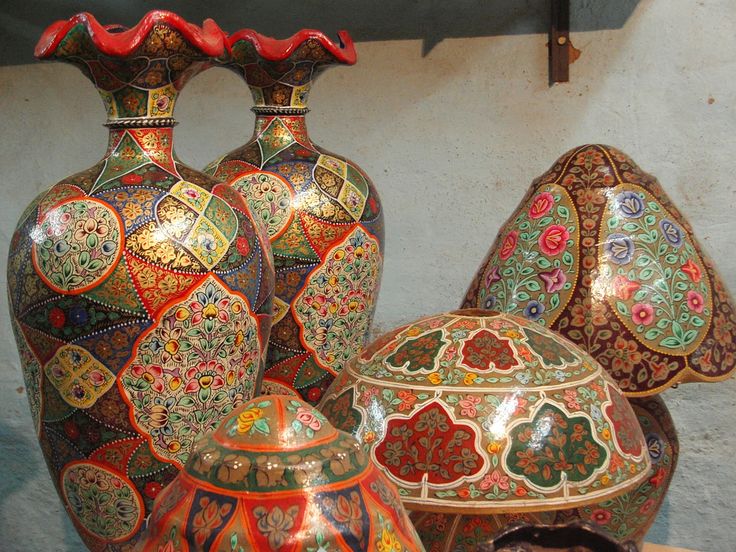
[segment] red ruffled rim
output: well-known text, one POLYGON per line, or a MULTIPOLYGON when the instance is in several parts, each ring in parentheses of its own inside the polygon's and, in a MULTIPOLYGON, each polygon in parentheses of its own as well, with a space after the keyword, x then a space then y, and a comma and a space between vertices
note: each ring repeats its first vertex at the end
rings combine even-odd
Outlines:
POLYGON ((35 48, 34 55, 39 59, 47 59, 54 54, 59 44, 72 28, 80 24, 85 26, 92 41, 102 54, 114 57, 127 57, 141 45, 156 24, 165 24, 179 31, 191 44, 205 55, 213 57, 222 56, 225 52, 225 34, 212 19, 206 19, 200 27, 190 23, 172 12, 161 10, 155 10, 146 14, 134 28, 120 32, 111 32, 125 28, 118 25, 101 25, 92 14, 85 12, 77 14, 67 20, 61 20, 53 23, 45 30, 35 48))
POLYGON ((269 61, 282 61, 286 59, 302 44, 310 39, 315 39, 341 63, 352 65, 356 63, 357 57, 353 41, 348 32, 343 30, 338 32, 339 44, 334 42, 322 32, 314 29, 304 29, 285 39, 276 39, 262 35, 251 29, 242 29, 228 36, 226 40, 227 47, 230 51, 233 45, 242 40, 248 41, 253 45, 260 56, 269 61))

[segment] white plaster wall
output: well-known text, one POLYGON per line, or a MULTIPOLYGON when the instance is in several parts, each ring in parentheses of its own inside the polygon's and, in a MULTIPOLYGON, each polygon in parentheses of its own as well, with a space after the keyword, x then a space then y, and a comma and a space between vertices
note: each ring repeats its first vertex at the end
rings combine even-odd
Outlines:
MULTIPOLYGON (((731 289, 736 289, 735 222, 736 174, 736 3, 731 0, 643 0, 622 29, 579 33, 572 40, 584 53, 571 70, 571 83, 547 88, 546 35, 523 35, 443 40, 423 58, 420 40, 358 43, 359 65, 328 71, 312 92, 311 136, 323 146, 353 158, 373 177, 385 205, 387 244, 385 269, 375 328, 381 331, 423 315, 457 307, 471 277, 500 225, 517 205, 529 183, 567 149, 588 142, 604 142, 625 150, 646 170, 657 175, 676 204, 684 211, 731 289)), ((103 106, 78 70, 57 63, 0 67, 0 166, 2 170, 0 240, 7 245, 21 209, 40 191, 64 177, 93 164, 101 157, 106 141, 103 106)), ((649 540, 706 551, 736 551, 732 522, 736 492, 735 380, 717 384, 688 384, 664 394, 680 432, 682 453, 676 478, 649 540)), ((0 551, 74 551, 83 549, 57 498, 33 435, 18 360, 7 319, 0 318, 0 551)), ((178 108, 177 152, 188 164, 199 167, 243 142, 251 133, 248 91, 234 75, 217 68, 197 77, 183 93, 178 108)), ((0 262, 0 285, 5 286, 5 251, 0 262)), ((596 2, 582 2, 583 8, 595 11, 596 2)), ((7 312, 4 293, 0 310, 7 312)))

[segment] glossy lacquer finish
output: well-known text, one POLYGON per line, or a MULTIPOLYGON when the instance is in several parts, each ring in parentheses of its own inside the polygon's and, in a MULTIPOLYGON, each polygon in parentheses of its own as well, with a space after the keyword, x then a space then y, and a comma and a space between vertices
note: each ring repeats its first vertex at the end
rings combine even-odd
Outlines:
MULTIPOLYGON (((655 520, 673 476, 679 452, 679 445, 672 419, 661 397, 629 399, 646 439, 651 463, 649 477, 634 489, 611 499, 582 507, 552 511, 489 515, 467 515, 427 512, 412 512, 410 516, 428 552, 475 552, 478 546, 492 539, 505 527, 512 523, 524 522, 536 524, 562 523, 572 520, 583 520, 596 525, 620 542, 632 540, 641 547, 647 532, 655 520)), ((508 488, 508 482, 499 482, 500 489, 508 488)))
POLYGON ((482 514, 548 510, 580 506, 616 496, 644 481, 651 466, 644 437, 632 409, 612 379, 586 352, 540 325, 512 315, 470 309, 427 317, 383 335, 342 371, 319 406, 327 418, 338 427, 355 433, 387 476, 398 485, 405 505, 411 510, 482 514))
POLYGON ((124 550, 134 542, 157 494, 185 463, 196 435, 213 428, 230 410, 256 393, 269 332, 274 278, 269 243, 238 194, 222 183, 181 164, 172 151, 173 104, 184 83, 224 53, 223 34, 210 20, 200 29, 167 12, 151 12, 134 29, 104 28, 87 13, 51 25, 37 45, 37 57, 74 63, 93 81, 108 106, 109 146, 104 158, 94 167, 67 178, 39 196, 22 215, 10 247, 8 283, 12 317, 35 427, 55 485, 80 535, 91 550, 124 550))
POLYGON ((416 552, 424 550, 402 506, 396 489, 367 458, 356 439, 330 425, 321 413, 303 401, 288 396, 262 396, 242 406, 225 418, 217 430, 204 438, 182 472, 156 501, 147 536, 136 552, 203 551, 249 552, 263 551, 341 551, 416 552))
POLYGON ((499 233, 470 286, 463 306, 495 309, 527 317, 555 330, 585 349, 605 367, 628 396, 649 396, 679 382, 723 380, 736 368, 736 319, 732 300, 710 261, 697 243, 689 224, 669 199, 656 179, 643 171, 625 154, 609 146, 587 145, 569 151, 532 184, 524 200, 499 233))
POLYGON ((231 56, 228 65, 246 80, 255 101, 256 122, 254 135, 248 143, 212 163, 205 171, 230 182, 266 226, 272 243, 276 268, 276 296, 274 300, 274 325, 269 346, 264 388, 269 392, 298 394, 311 403, 316 403, 344 364, 364 346, 373 317, 382 268, 383 216, 377 193, 368 177, 351 161, 323 150, 312 142, 306 131, 305 119, 307 95, 315 78, 333 64, 353 64, 357 57, 348 33, 340 32, 338 45, 319 32, 305 30, 281 42, 244 29, 229 37, 231 56))

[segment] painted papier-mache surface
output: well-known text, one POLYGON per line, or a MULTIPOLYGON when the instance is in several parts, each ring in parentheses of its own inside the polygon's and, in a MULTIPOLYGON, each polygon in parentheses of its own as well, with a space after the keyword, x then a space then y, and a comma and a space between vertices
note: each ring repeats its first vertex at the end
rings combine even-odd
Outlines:
POLYGON ((122 550, 135 540, 157 494, 184 465, 196 435, 213 428, 220 419, 257 392, 270 326, 274 277, 269 242, 240 196, 227 186, 182 164, 172 152, 173 104, 184 83, 224 53, 223 32, 210 20, 201 29, 168 12, 151 12, 133 30, 101 26, 89 13, 51 25, 35 50, 37 57, 74 63, 93 81, 108 107, 110 134, 107 152, 98 165, 63 180, 39 196, 22 215, 9 249, 8 284, 12 318, 36 430, 53 480, 77 529, 90 550, 122 550))
POLYGON ((367 457, 354 437, 333 427, 314 407, 294 397, 268 395, 254 399, 228 415, 216 431, 202 439, 183 471, 161 494, 155 504, 147 535, 136 552, 187 551, 257 552, 268 551, 336 551, 419 552, 423 549, 394 486, 367 457))
POLYGON ((368 177, 351 161, 315 146, 307 134, 305 120, 307 95, 315 78, 333 64, 354 64, 356 56, 353 44, 347 33, 339 33, 340 43, 336 44, 320 32, 307 30, 281 41, 262 36, 248 29, 228 37, 232 55, 228 65, 246 80, 255 101, 255 133, 249 142, 208 166, 205 171, 225 180, 246 199, 254 214, 267 226, 273 248, 276 270, 276 292, 274 302, 274 325, 269 346, 264 386, 269 392, 298 394, 311 403, 316 403, 347 360, 359 352, 365 343, 374 313, 382 269, 383 217, 377 193, 368 177))
POLYGON ((611 377, 583 350, 540 325, 512 315, 469 309, 424 318, 381 336, 345 367, 319 405, 327 418, 338 427, 356 434, 377 464, 398 487, 405 505, 412 510, 473 514, 486 514, 549 510, 581 506, 617 496, 643 482, 649 475, 650 461, 643 433, 632 409, 611 377))
MULTIPOLYGON (((662 504, 676 467, 679 445, 672 419, 662 399, 658 396, 629 399, 644 434, 651 462, 649 477, 632 490, 615 497, 585 506, 548 511, 490 515, 466 515, 436 512, 412 512, 410 516, 425 547, 428 552, 474 552, 478 546, 490 540, 505 527, 512 523, 552 524, 568 522, 577 519, 593 523, 620 542, 633 541, 641 547, 647 532, 653 523, 662 504)), ((499 479, 493 483, 499 491, 509 491, 510 481, 499 479)))
POLYGON ((520 207, 504 225, 470 286, 462 306, 497 309, 538 321, 584 348, 605 367, 628 396, 651 395, 679 382, 721 380, 729 376, 736 365, 736 322, 733 301, 709 259, 697 243, 690 226, 654 177, 642 171, 626 154, 605 145, 586 145, 569 151, 532 184, 520 207))

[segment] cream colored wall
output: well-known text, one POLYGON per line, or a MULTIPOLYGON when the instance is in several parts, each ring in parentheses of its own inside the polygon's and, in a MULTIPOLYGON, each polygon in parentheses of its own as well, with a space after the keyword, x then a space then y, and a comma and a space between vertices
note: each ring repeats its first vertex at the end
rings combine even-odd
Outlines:
MULTIPOLYGON (((736 226, 734 222, 736 157, 736 4, 732 0, 642 0, 622 29, 576 33, 572 40, 584 53, 571 70, 570 84, 547 87, 546 36, 533 34, 443 40, 423 58, 421 40, 359 42, 357 67, 330 70, 314 88, 309 126, 315 141, 358 162, 375 181, 385 204, 387 247, 385 270, 375 327, 383 331, 424 314, 455 308, 494 234, 519 201, 529 183, 567 149, 588 142, 604 142, 625 150, 646 170, 657 175, 676 204, 685 212, 731 289, 736 290, 736 226)), ((100 159, 106 140, 102 102, 77 70, 56 63, 0 67, 2 201, 0 205, 0 240, 8 244, 17 216, 38 191, 100 159)), ((653 541, 707 551, 736 550, 732 521, 736 482, 736 435, 736 380, 721 383, 684 385, 665 394, 682 438, 680 465, 667 502, 650 536, 653 541)), ((0 358, 0 550, 76 551, 82 549, 50 483, 32 430, 17 357, 6 318, 1 319, 0 358)), ((183 93, 178 108, 177 151, 186 162, 199 167, 246 140, 253 124, 246 90, 234 75, 216 68, 196 78, 183 93)), ((595 18, 595 2, 581 2, 581 8, 595 18)), ((0 278, 5 278, 4 253, 0 278)))

